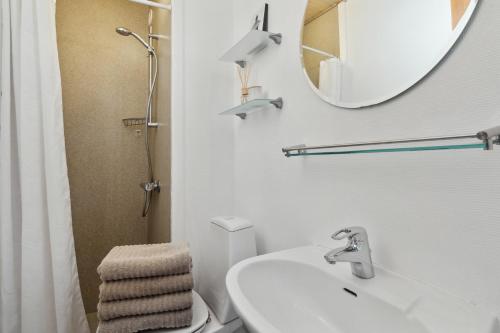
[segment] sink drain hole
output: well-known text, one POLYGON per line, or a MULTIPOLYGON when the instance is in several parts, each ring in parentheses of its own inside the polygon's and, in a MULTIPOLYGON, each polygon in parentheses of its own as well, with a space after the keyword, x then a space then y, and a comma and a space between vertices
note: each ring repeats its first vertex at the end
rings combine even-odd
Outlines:
POLYGON ((343 288, 344 291, 350 294, 355 297, 358 297, 357 293, 347 288, 343 288))

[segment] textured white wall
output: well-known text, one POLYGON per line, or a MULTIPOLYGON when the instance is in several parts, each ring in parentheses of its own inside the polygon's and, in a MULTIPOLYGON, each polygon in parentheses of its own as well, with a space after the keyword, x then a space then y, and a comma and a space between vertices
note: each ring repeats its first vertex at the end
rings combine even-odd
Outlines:
POLYGON ((398 93, 423 76, 434 66, 456 37, 452 30, 451 13, 451 0, 416 1, 412 0, 379 0, 377 1, 349 1, 341 3, 339 12, 341 18, 343 35, 342 56, 343 79, 342 90, 342 102, 348 104, 367 105, 371 101, 380 101, 381 98, 398 93))
MULTIPOLYGON (((492 152, 470 151, 389 154, 383 155, 286 159, 281 153, 281 147, 300 143, 316 144, 465 133, 500 124, 500 42, 500 2, 489 0, 481 3, 470 27, 447 59, 429 76, 407 93, 382 105, 361 110, 344 110, 326 104, 311 91, 302 71, 299 55, 300 31, 305 0, 268 0, 271 7, 270 29, 285 34, 281 47, 271 47, 255 59, 253 69, 256 81, 264 85, 270 96, 283 96, 286 104, 283 111, 271 110, 250 115, 245 121, 216 116, 220 110, 237 101, 236 88, 232 66, 216 62, 217 58, 230 44, 247 31, 251 14, 261 1, 237 0, 210 2, 202 0, 184 0, 188 7, 185 23, 185 82, 180 90, 185 92, 186 108, 174 110, 174 119, 181 111, 186 119, 183 150, 187 158, 172 160, 178 165, 184 164, 184 204, 173 208, 186 214, 185 218, 174 219, 174 224, 188 226, 199 242, 203 240, 205 220, 212 215, 233 213, 251 219, 256 226, 259 252, 263 253, 312 243, 344 226, 361 225, 369 230, 375 263, 386 268, 439 287, 469 300, 486 304, 500 313, 500 235, 499 172, 500 150, 492 152), (228 5, 233 5, 234 31, 227 19, 231 15, 228 5)), ((342 245, 331 240, 331 247, 342 245)))
POLYGON ((232 41, 232 17, 226 13, 232 13, 232 0, 220 0, 215 3, 201 0, 173 0, 172 79, 173 94, 172 103, 172 240, 186 239, 190 241, 196 275, 201 252, 206 240, 209 217, 231 214, 233 207, 233 183, 234 143, 232 121, 224 121, 216 114, 232 103, 228 99, 233 89, 233 74, 234 68, 218 61, 222 49, 232 41))
MULTIPOLYGON (((283 45, 268 49, 255 60, 253 68, 259 83, 263 84, 271 96, 284 96, 285 110, 264 112, 250 115, 245 121, 235 120, 235 213, 250 219, 255 223, 258 237, 258 248, 261 253, 307 244, 344 226, 361 225, 369 229, 375 262, 386 268, 439 287, 472 301, 488 304, 500 313, 500 203, 500 179, 499 175, 500 149, 494 152, 468 151, 388 154, 383 155, 286 159, 280 152, 281 147, 300 143, 315 144, 467 133, 500 124, 500 21, 500 1, 484 1, 480 4, 472 23, 450 55, 434 72, 406 94, 379 106, 358 110, 345 110, 325 104, 311 91, 303 74, 299 57, 300 30, 305 0, 269 0, 271 10, 270 30, 284 33, 283 45)), ((259 1, 235 0, 235 36, 243 35, 248 26, 248 17, 259 1)), ((332 247, 343 245, 331 240, 332 247)))

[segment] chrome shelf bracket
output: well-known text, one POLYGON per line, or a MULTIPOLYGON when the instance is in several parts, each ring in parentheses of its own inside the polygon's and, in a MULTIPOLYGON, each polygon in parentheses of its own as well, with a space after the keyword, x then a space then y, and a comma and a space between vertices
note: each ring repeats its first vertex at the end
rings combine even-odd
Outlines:
POLYGON ((284 105, 283 98, 279 97, 281 98, 278 98, 274 100, 270 101, 270 104, 274 105, 277 109, 282 109, 284 105))
POLYGON ((245 68, 247 65, 247 61, 235 61, 236 64, 242 68, 245 68))
POLYGON ((478 139, 483 141, 485 145, 485 150, 493 150, 493 146, 496 145, 500 145, 500 126, 496 126, 479 132, 478 134, 477 132, 477 137, 478 139))
POLYGON ((280 45, 282 42, 282 34, 280 33, 274 33, 276 34, 271 34, 269 37, 275 44, 280 45))

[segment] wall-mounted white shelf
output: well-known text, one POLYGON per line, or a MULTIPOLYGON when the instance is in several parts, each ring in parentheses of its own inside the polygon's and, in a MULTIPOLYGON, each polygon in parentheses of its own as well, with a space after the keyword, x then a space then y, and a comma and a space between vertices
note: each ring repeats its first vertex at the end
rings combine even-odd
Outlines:
POLYGON ((244 68, 250 58, 264 49, 271 43, 273 42, 278 45, 281 44, 282 34, 258 30, 252 30, 247 34, 220 58, 221 61, 235 63, 244 68))
POLYGON ((220 113, 219 115, 234 115, 240 117, 241 119, 245 119, 247 114, 251 112, 271 105, 278 109, 283 109, 283 100, 281 97, 276 99, 256 99, 237 106, 225 111, 220 113))

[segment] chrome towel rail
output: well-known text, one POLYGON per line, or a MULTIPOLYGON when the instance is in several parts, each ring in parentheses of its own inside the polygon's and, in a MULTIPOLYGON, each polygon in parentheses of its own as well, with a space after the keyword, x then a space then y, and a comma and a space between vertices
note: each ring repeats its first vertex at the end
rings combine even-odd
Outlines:
POLYGON ((492 150, 494 145, 500 145, 500 126, 481 131, 475 134, 459 135, 406 139, 362 142, 313 146, 299 145, 283 148, 282 151, 286 157, 330 155, 376 153, 401 152, 418 151, 447 150, 472 149, 492 150), (426 145, 422 146, 392 147, 379 148, 378 146, 389 145, 396 145, 412 143, 437 142, 446 141, 455 141, 458 140, 480 140, 475 142, 456 144, 426 145), (342 149, 345 148, 353 148, 368 147, 371 146, 377 146, 370 149, 342 149))

